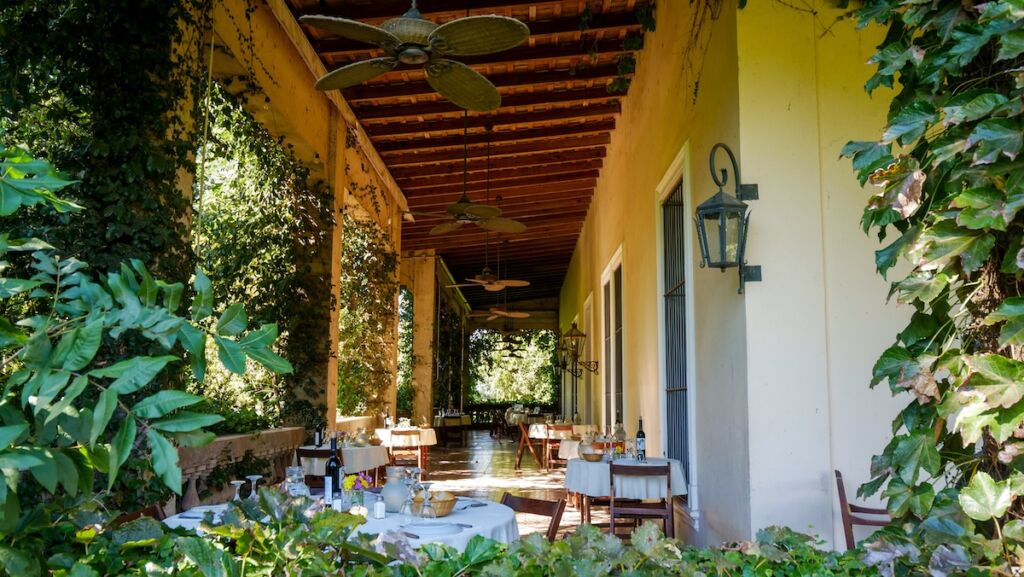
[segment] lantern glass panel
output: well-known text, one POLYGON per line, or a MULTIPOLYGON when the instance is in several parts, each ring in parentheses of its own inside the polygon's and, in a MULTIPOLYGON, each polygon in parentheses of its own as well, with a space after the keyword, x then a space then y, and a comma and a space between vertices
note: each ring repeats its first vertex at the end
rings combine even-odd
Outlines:
POLYGON ((737 266, 739 257, 740 230, 742 214, 736 212, 724 211, 717 214, 710 214, 704 219, 708 249, 709 265, 713 267, 722 267, 737 266))

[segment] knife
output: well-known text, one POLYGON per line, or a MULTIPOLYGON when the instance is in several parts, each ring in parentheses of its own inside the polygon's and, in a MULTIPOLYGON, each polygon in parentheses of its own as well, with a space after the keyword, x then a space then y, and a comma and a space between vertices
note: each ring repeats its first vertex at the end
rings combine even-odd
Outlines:
POLYGON ((420 539, 420 536, 416 534, 407 531, 403 531, 403 535, 409 538, 418 539, 420 539))

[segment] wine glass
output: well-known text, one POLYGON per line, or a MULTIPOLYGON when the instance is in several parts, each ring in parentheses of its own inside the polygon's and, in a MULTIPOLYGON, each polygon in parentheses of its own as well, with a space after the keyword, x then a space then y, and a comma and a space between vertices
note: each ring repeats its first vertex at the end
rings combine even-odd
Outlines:
POLYGON ((415 487, 417 481, 414 476, 413 469, 406 469, 406 473, 402 480, 406 486, 407 492, 407 498, 400 511, 400 514, 407 519, 407 522, 411 523, 413 516, 413 502, 415 487))
POLYGON ((255 474, 246 476, 246 478, 250 481, 252 489, 251 493, 249 498, 253 500, 258 500, 257 482, 264 477, 261 475, 255 474))
POLYGON ((240 492, 240 488, 247 482, 243 480, 233 480, 229 482, 234 488, 234 495, 231 501, 241 501, 240 492))

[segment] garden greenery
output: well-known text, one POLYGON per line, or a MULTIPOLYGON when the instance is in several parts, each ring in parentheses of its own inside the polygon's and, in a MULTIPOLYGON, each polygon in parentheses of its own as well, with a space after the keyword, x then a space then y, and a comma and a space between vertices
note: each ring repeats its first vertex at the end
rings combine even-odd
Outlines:
POLYGON ((893 422, 893 439, 872 462, 872 480, 860 490, 866 495, 881 493, 895 522, 871 548, 873 557, 889 574, 903 562, 920 557, 942 573, 979 564, 1005 575, 1024 564, 1024 305, 1021 281, 1024 274, 1024 163, 1019 156, 1024 145, 1024 5, 1018 0, 993 0, 983 3, 866 0, 854 11, 862 24, 880 23, 888 32, 870 61, 878 67, 865 89, 896 88, 886 127, 878 142, 851 142, 845 149, 862 181, 882 187, 864 210, 862 225, 886 243, 876 254, 877 269, 882 276, 901 271, 892 283, 891 298, 914 309, 909 322, 875 364, 872 385, 887 382, 893 393, 909 397, 908 405, 893 422))
POLYGON ((557 334, 549 330, 537 330, 512 332, 481 329, 471 334, 469 342, 470 375, 471 379, 470 402, 476 405, 483 403, 504 402, 524 403, 530 405, 550 405, 556 403, 560 372, 557 367, 557 334))

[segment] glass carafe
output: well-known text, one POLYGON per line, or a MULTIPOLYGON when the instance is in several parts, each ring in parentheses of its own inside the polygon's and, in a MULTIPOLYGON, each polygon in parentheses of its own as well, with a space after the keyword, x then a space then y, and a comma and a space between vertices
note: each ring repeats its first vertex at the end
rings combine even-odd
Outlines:
POLYGON ((310 489, 305 483, 305 477, 303 468, 298 466, 293 466, 286 469, 286 473, 285 492, 292 497, 306 497, 310 496, 310 489))

